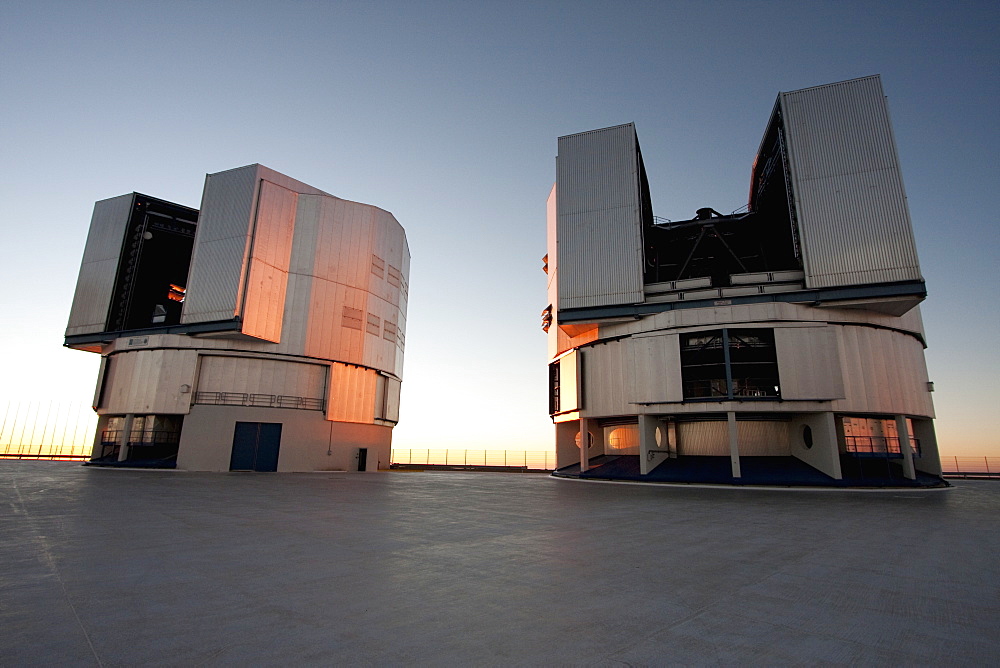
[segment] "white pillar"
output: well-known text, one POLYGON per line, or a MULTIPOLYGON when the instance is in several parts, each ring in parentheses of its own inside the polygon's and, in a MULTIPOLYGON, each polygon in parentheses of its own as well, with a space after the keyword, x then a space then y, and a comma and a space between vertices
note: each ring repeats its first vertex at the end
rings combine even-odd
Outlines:
POLYGON ((903 458, 903 471, 906 478, 913 480, 916 478, 915 469, 913 459, 913 451, 911 443, 907 420, 905 415, 896 415, 895 418, 901 453, 903 458))
POLYGON ((118 461, 122 462, 127 460, 129 452, 128 442, 130 440, 134 416, 132 413, 126 415, 122 431, 118 461))
POLYGON ((840 458, 839 443, 837 435, 836 420, 832 412, 825 412, 820 415, 820 419, 822 427, 822 434, 814 434, 817 444, 822 444, 822 446, 828 448, 829 456, 830 469, 823 471, 835 479, 839 480, 843 478, 840 458))
POLYGON ((589 468, 589 448, 590 444, 589 431, 589 420, 585 418, 579 418, 580 438, 580 472, 586 472, 589 468))
POLYGON ((729 437, 730 454, 732 470, 732 475, 735 479, 741 477, 738 443, 738 436, 736 418, 735 412, 731 411, 727 413, 729 437))
POLYGON ((658 421, 654 416, 644 414, 639 416, 638 421, 638 425, 640 445, 640 475, 647 475, 661 460, 655 441, 655 437, 658 421))

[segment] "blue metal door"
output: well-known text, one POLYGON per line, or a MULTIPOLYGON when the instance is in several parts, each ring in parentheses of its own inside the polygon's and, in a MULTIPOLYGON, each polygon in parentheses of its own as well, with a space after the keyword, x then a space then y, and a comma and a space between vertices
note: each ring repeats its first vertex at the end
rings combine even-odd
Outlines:
POLYGON ((230 468, 231 471, 248 471, 273 472, 277 469, 282 423, 276 423, 236 422, 230 468))

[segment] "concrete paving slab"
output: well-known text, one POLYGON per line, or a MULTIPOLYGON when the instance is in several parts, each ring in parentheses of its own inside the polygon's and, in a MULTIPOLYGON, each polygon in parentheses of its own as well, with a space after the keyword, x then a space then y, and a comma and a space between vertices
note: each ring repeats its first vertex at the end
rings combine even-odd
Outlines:
POLYGON ((816 492, 595 484, 532 474, 469 473, 297 474, 224 474, 92 469, 66 463, 0 461, 0 497, 6 510, 0 518, 0 665, 612 665, 733 664, 995 665, 1000 663, 1000 482, 961 481, 944 491, 816 492))

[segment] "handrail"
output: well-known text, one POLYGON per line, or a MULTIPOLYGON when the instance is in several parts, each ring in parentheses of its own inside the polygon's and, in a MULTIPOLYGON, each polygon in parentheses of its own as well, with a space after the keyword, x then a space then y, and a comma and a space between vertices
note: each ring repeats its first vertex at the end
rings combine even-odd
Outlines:
POLYGON ((471 469, 482 468, 499 468, 542 471, 555 469, 555 453, 550 451, 520 451, 477 449, 450 449, 418 448, 408 449, 394 448, 391 452, 390 463, 405 465, 442 466, 471 469))

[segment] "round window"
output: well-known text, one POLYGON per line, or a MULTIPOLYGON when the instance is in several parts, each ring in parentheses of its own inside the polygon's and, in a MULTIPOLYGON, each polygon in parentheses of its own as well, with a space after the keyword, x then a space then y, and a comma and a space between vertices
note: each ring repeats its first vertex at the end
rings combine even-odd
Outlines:
POLYGON ((813 445, 813 436, 811 427, 808 425, 803 425, 802 430, 802 440, 805 448, 810 449, 813 445))

